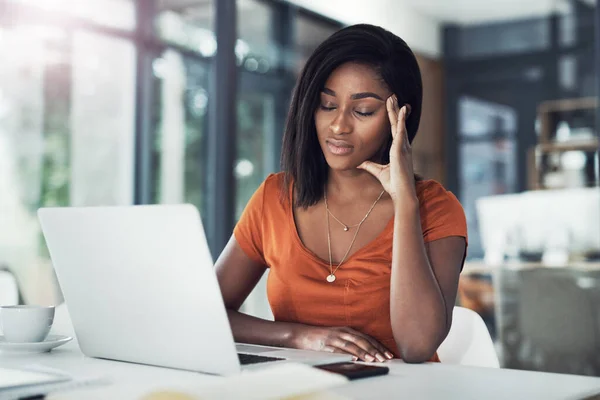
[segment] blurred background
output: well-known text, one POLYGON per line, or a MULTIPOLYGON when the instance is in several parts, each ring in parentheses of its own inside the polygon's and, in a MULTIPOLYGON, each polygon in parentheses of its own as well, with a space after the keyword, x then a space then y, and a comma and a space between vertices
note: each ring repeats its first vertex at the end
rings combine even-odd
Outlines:
MULTIPOLYGON (((418 56, 425 88, 422 123, 413 147, 416 171, 427 178, 436 179, 457 195, 465 209, 469 230, 469 254, 460 282, 457 304, 476 310, 486 321, 504 367, 600 376, 600 203, 598 147, 600 16, 595 0, 419 0, 323 1, 299 0, 0 0, 0 303, 60 304, 63 300, 35 214, 40 206, 83 206, 189 202, 199 207, 214 259, 219 255, 250 196, 269 173, 278 171, 282 133, 292 88, 305 61, 320 42, 345 25, 362 22, 380 25, 404 38, 418 56), (7 282, 17 282, 13 292, 7 282)), ((246 312, 270 319, 263 280, 243 306, 246 312)))

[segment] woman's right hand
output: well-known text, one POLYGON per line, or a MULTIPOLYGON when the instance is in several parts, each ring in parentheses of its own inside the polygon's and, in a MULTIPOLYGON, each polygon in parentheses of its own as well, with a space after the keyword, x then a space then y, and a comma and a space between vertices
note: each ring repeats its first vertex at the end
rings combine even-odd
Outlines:
POLYGON ((317 351, 325 351, 350 354, 354 356, 355 360, 370 362, 378 361, 382 362, 393 358, 393 353, 386 348, 376 340, 369 336, 351 328, 347 327, 336 327, 330 328, 326 327, 306 326, 302 326, 296 333, 292 343, 293 347, 301 349, 317 351))

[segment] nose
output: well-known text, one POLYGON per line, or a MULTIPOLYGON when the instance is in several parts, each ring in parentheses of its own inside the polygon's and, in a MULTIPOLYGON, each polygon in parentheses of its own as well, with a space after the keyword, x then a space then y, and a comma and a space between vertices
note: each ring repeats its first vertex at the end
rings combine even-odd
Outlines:
POLYGON ((335 135, 339 135, 351 133, 352 130, 352 126, 349 120, 349 118, 344 110, 340 110, 331 122, 330 127, 331 132, 335 135))

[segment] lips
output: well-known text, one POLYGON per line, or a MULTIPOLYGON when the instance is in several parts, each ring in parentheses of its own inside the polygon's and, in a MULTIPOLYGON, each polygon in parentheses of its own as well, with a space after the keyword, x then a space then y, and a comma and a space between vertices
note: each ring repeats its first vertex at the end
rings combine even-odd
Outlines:
POLYGON ((349 142, 333 139, 327 139, 326 142, 328 148, 331 153, 335 155, 348 155, 353 151, 354 147, 349 142))

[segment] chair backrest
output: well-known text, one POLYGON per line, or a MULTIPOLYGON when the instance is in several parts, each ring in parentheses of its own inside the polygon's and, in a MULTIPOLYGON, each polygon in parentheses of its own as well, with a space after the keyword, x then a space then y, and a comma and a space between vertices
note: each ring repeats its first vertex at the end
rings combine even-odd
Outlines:
MULTIPOLYGON (((586 356, 600 347, 600 339, 597 331, 598 307, 587 292, 596 291, 597 287, 586 289, 579 286, 577 277, 588 275, 571 269, 554 269, 542 268, 538 269, 521 271, 520 276, 522 284, 520 294, 519 321, 522 336, 538 349, 548 355, 552 354, 564 357, 571 356, 586 356)), ((597 280, 590 275, 586 277, 595 284, 597 280)))
POLYGON ((17 282, 14 276, 10 271, 6 270, 0 270, 0 305, 17 305, 19 301, 19 294, 17 282))
POLYGON ((490 367, 499 368, 499 362, 494 345, 488 330, 482 318, 475 311, 461 307, 454 307, 452 324, 448 335, 438 350, 438 355, 442 363, 484 367, 490 367))

